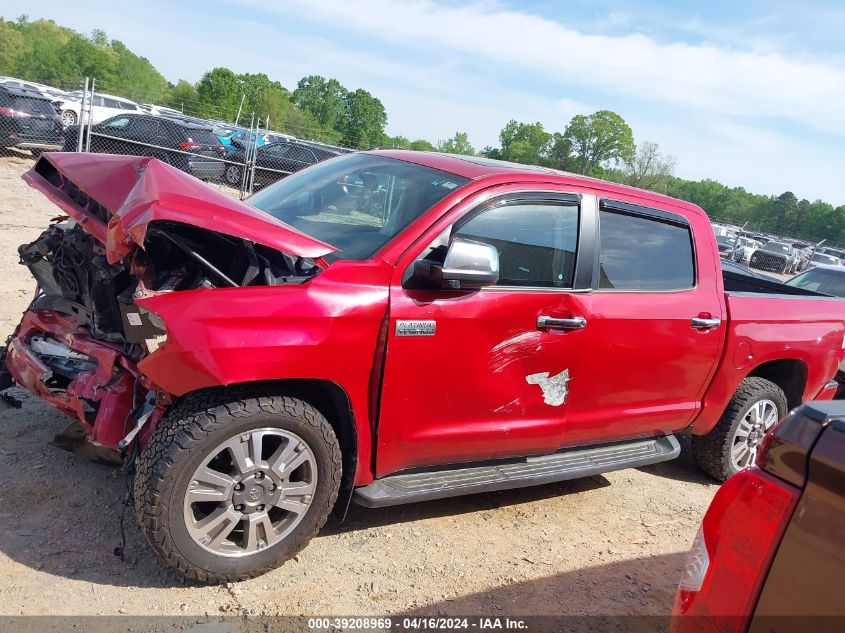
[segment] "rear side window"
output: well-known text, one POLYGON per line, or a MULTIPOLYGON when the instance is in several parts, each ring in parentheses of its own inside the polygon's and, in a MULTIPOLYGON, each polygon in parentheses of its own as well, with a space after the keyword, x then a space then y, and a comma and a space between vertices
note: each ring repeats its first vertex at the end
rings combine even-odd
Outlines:
POLYGON ((495 246, 499 252, 500 279, 498 286, 552 287, 569 288, 573 287, 578 226, 578 206, 546 202, 520 203, 498 207, 481 212, 464 223, 454 232, 455 236, 482 242, 495 246))
POLYGON ((603 209, 600 213, 600 265, 599 288, 606 289, 659 291, 689 289, 695 285, 694 261, 690 227, 671 222, 603 209))
POLYGON ((215 136, 211 130, 193 129, 189 128, 184 130, 184 135, 195 143, 216 145, 219 144, 219 139, 215 136))
POLYGON ((50 102, 45 100, 27 97, 15 97, 14 102, 14 109, 31 114, 41 114, 51 116, 55 115, 56 113, 50 102))
POLYGON ((133 111, 137 111, 138 107, 134 104, 129 103, 125 102, 118 102, 120 107, 124 110, 133 111))

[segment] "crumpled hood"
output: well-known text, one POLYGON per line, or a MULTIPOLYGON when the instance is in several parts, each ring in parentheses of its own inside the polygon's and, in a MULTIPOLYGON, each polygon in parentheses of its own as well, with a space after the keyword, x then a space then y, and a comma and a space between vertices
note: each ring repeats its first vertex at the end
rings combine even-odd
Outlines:
POLYGON ((308 236, 265 213, 211 187, 178 169, 153 158, 104 154, 51 152, 43 154, 34 167, 22 176, 27 183, 44 194, 106 246, 107 259, 113 264, 131 253, 137 245, 143 247, 148 224, 154 221, 172 221, 194 226, 251 241, 296 256, 318 259, 338 249, 308 236))

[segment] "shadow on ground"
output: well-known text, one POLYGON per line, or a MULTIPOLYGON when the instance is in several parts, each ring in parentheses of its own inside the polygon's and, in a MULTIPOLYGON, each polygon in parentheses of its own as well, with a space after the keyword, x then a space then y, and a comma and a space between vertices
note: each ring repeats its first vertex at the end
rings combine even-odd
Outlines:
MULTIPOLYGON (((51 410, 37 399, 17 390, 23 401, 23 409, 0 411, 0 480, 15 484, 0 487, 0 521, 6 528, 0 532, 0 550, 16 562, 48 574, 107 585, 164 588, 189 583, 168 568, 152 551, 136 522, 131 507, 123 508, 127 495, 127 480, 115 468, 94 464, 48 444, 68 423, 68 418, 51 410), (126 538, 125 561, 114 555, 114 549, 121 544, 121 514, 126 538)), ((515 490, 495 492, 390 508, 368 509, 353 505, 344 524, 331 518, 319 537, 324 537, 394 524, 488 510, 592 490, 611 485, 603 476, 515 490)), ((643 469, 660 476, 681 477, 687 468, 667 464, 643 469)), ((501 590, 507 599, 513 592, 509 587, 501 590)))
POLYGON ((675 595, 674 582, 666 582, 667 578, 678 579, 685 560, 684 552, 628 560, 581 569, 570 572, 493 588, 488 590, 428 605, 393 617, 395 621, 407 616, 477 616, 519 619, 521 615, 528 617, 529 631, 615 631, 656 633, 666 630, 675 595), (595 616, 593 605, 608 595, 621 596, 611 613, 595 616))

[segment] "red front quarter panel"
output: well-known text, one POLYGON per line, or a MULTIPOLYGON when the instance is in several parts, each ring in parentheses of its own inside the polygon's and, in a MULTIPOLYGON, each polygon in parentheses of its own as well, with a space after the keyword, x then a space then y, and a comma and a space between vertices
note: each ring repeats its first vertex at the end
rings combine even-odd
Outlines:
POLYGON ((167 342, 140 363, 138 368, 162 389, 177 396, 202 388, 278 379, 314 379, 330 381, 341 387, 350 399, 358 432, 360 466, 356 485, 366 483, 372 478, 369 472, 371 435, 368 408, 369 384, 379 330, 387 308, 388 288, 392 267, 385 262, 338 262, 306 284, 289 286, 204 289, 161 295, 138 301, 140 305, 160 316, 167 326, 167 342))

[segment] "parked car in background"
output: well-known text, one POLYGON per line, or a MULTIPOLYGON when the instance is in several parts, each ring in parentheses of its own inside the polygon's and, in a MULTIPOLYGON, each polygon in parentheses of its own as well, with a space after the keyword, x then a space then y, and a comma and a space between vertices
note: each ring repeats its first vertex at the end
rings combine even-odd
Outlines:
POLYGON ((716 238, 719 254, 722 259, 735 260, 736 245, 735 244, 735 237, 721 235, 717 235, 716 238))
POLYGON ((14 147, 31 150, 35 154, 48 150, 61 150, 64 142, 63 134, 64 130, 59 117, 49 99, 36 92, 7 87, 4 85, 0 87, 0 147, 14 147))
POLYGON ((177 117, 182 117, 183 113, 179 110, 173 108, 151 104, 141 104, 140 107, 143 112, 154 115, 177 117))
MULTIPOLYGON (((254 183, 255 189, 263 187, 313 164, 350 152, 352 150, 298 140, 281 140, 258 147, 255 159, 256 165, 254 183)), ((241 183, 243 170, 242 165, 245 159, 245 151, 236 138, 233 149, 228 153, 227 160, 241 164, 226 164, 225 181, 235 187, 241 183)))
POLYGON ((8 88, 13 88, 37 93, 43 97, 52 100, 66 98, 68 93, 57 88, 47 85, 23 80, 11 77, 5 77, 0 80, 0 85, 4 86, 8 88))
POLYGON ((845 615, 842 587, 845 583, 845 550, 842 546, 842 536, 845 532, 845 401, 807 403, 793 412, 765 439, 756 466, 740 472, 721 486, 711 503, 689 553, 674 604, 671 633, 806 633, 840 633, 845 615))
POLYGON ((809 260, 811 266, 823 265, 828 266, 842 266, 843 264, 842 260, 834 256, 819 252, 815 252, 809 260))
MULTIPOLYGON (((194 123, 162 116, 139 114, 122 114, 106 120, 86 130, 86 135, 91 134, 91 152, 155 157, 196 177, 204 180, 219 179, 224 173, 225 149, 213 133, 211 127, 204 127, 194 123)), ((65 133, 65 151, 76 151, 79 128, 66 128, 65 133)))
POLYGON ((794 272, 797 267, 798 261, 793 248, 790 244, 778 241, 770 241, 750 255, 749 262, 750 267, 786 274, 794 272))
MULTIPOLYGON (((131 100, 116 96, 102 93, 95 93, 92 99, 91 106, 92 111, 91 118, 92 124, 97 124, 115 115, 122 113, 143 113, 140 105, 131 100)), ((61 116, 63 124, 67 127, 74 125, 78 122, 84 106, 86 114, 89 106, 87 100, 83 107, 81 90, 69 94, 67 98, 59 100, 55 105, 61 116)))
MULTIPOLYGON (((838 265, 833 266, 819 265, 799 274, 784 283, 787 285, 832 296, 845 298, 845 267, 838 265)), ((837 399, 845 398, 845 361, 844 359, 839 368, 837 379, 840 385, 836 395, 837 399)), ((845 341, 842 346, 845 347, 845 341)))
POLYGON ((297 172, 241 202, 153 159, 73 153, 46 153, 24 177, 66 213, 18 251, 42 290, 0 352, 0 390, 17 383, 69 416, 76 449, 109 461, 134 460, 133 506, 155 552, 189 578, 214 583, 241 580, 268 571, 296 554, 317 533, 333 510, 342 517, 350 502, 379 507, 560 481, 665 461, 681 453, 675 434, 689 429, 696 463, 719 481, 752 464, 766 429, 803 401, 833 398, 845 331, 845 302, 804 289, 721 272, 712 226, 699 206, 657 194, 558 171, 473 157, 396 150, 348 153, 297 172))
POLYGON ((762 247, 762 243, 750 238, 740 236, 736 238, 736 247, 734 253, 734 260, 740 263, 744 264, 748 263, 753 252, 762 247))

